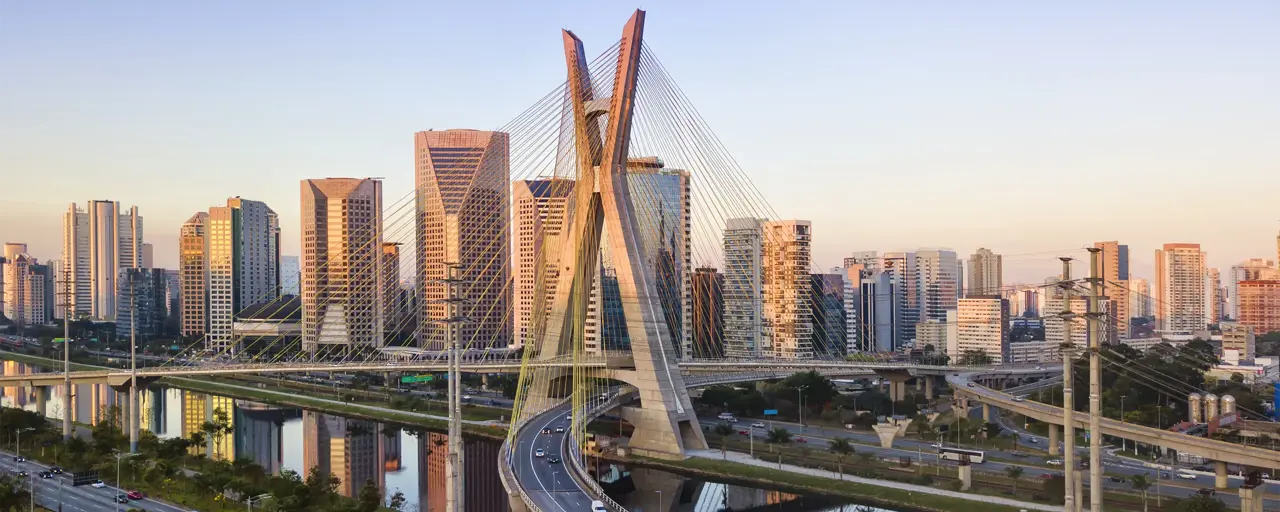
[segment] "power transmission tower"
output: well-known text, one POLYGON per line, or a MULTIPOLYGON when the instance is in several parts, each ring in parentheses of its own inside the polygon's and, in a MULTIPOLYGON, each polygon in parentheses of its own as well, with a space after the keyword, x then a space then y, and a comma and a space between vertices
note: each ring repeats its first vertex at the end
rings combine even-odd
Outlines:
POLYGON ((1088 321, 1088 339, 1090 380, 1089 384, 1090 430, 1089 444, 1090 454, 1090 511, 1101 512, 1103 508, 1102 467, 1101 455, 1100 400, 1100 355, 1102 335, 1100 303, 1102 292, 1101 248, 1088 248, 1090 259, 1090 292, 1087 315, 1088 321))
POLYGON ((445 326, 448 357, 448 401, 449 407, 448 452, 446 462, 447 485, 446 490, 446 510, 450 512, 461 512, 465 510, 464 496, 463 457, 464 444, 461 431, 461 405, 462 385, 460 379, 460 365, 459 340, 461 332, 455 325, 466 322, 467 318, 459 315, 457 306, 468 301, 458 296, 457 285, 464 282, 458 275, 458 263, 446 262, 447 278, 432 281, 444 285, 446 298, 434 301, 445 304, 446 312, 445 319, 434 321, 445 326))
POLYGON ((71 297, 71 282, 68 270, 72 267, 69 263, 63 262, 62 280, 63 312, 64 334, 63 340, 64 352, 64 382, 62 412, 63 418, 63 442, 70 440, 73 430, 71 417, 72 405, 72 390, 70 374, 70 366, 71 338, 69 332, 69 326, 73 316, 73 309, 71 297))
POLYGON ((1077 512, 1076 494, 1078 474, 1075 465, 1075 455, 1073 419, 1074 400, 1073 395, 1073 377, 1072 368, 1074 349, 1072 330, 1072 321, 1075 314, 1071 311, 1072 283, 1070 275, 1072 257, 1059 257, 1063 264, 1062 278, 1059 283, 1063 296, 1063 310, 1058 314, 1062 320, 1065 333, 1061 356, 1063 367, 1063 461, 1065 490, 1064 501, 1064 511, 1077 512))

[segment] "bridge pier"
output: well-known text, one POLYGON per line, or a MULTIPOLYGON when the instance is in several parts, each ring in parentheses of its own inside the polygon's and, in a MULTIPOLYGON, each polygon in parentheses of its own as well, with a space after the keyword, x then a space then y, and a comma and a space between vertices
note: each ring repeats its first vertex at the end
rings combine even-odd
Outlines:
POLYGON ((1238 489, 1241 507, 1240 508, 1241 512, 1263 512, 1263 507, 1265 499, 1264 493, 1260 488, 1250 487, 1242 487, 1238 489))
POLYGON ((931 401, 935 399, 934 392, 934 378, 930 377, 924 377, 924 387, 925 395, 926 399, 931 401))
POLYGON ((922 380, 926 379, 924 378, 926 377, 917 377, 914 381, 916 391, 921 391, 922 389, 922 380))
POLYGON ((962 463, 958 468, 958 475, 961 482, 961 491, 967 491, 971 488, 972 466, 966 463, 962 463))
POLYGON ((1220 490, 1228 488, 1228 482, 1227 463, 1222 461, 1214 461, 1215 483, 1215 488, 1220 490))
POLYGON ((31 388, 36 397, 36 406, 38 414, 43 417, 47 416, 47 400, 50 389, 44 386, 34 386, 31 388))
POLYGON ((1060 455, 1061 451, 1059 445, 1060 442, 1059 437, 1059 426, 1054 424, 1050 423, 1048 425, 1048 451, 1049 455, 1060 455))
POLYGON ((872 426, 879 439, 881 447, 887 449, 893 447, 893 441, 898 435, 899 430, 898 426, 892 423, 881 423, 872 426))
POLYGON ((982 407, 982 416, 984 423, 991 423, 991 408, 989 404, 983 402, 982 407))

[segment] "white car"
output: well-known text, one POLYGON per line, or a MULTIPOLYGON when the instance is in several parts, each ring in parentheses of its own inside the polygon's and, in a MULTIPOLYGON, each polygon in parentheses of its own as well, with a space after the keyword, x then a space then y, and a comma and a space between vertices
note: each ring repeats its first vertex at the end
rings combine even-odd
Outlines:
POLYGON ((1060 459, 1053 459, 1046 461, 1046 465, 1047 464, 1051 466, 1062 466, 1064 462, 1060 459))
POLYGON ((1025 398, 1021 397, 1014 397, 1013 401, 1014 400, 1016 402, 1025 402, 1025 398))
POLYGON ((603 503, 603 502, 596 500, 597 501, 592 501, 591 506, 591 512, 608 512, 603 503))
POLYGON ((545 457, 546 454, 544 450, 540 448, 536 449, 535 448, 534 455, 536 457, 545 457))
POLYGON ((1193 480, 1197 479, 1197 475, 1189 473, 1183 472, 1179 472, 1178 475, 1179 478, 1189 480, 1193 480))
POLYGON ((930 446, 935 449, 939 449, 943 447, 944 446, 940 443, 934 443, 930 445, 930 446))
POLYGON ((90 485, 94 488, 105 488, 106 484, 101 480, 97 480, 90 485))
POLYGON ((766 425, 762 422, 756 422, 751 425, 752 428, 762 428, 760 429, 766 428, 766 425))

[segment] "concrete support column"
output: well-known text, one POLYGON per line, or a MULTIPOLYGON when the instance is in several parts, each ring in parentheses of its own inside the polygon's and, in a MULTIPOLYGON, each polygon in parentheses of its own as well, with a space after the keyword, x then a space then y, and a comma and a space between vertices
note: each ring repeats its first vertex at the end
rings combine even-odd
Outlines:
POLYGON ((876 433, 880 441, 882 448, 888 449, 893 447, 893 441, 895 437, 897 437, 899 429, 897 425, 890 423, 881 423, 873 426, 873 429, 876 433))
POLYGON ((128 423, 130 443, 130 453, 138 453, 139 432, 140 424, 139 403, 137 393, 137 382, 132 382, 129 391, 128 423))
POLYGON ((917 391, 921 391, 922 389, 922 380, 926 379, 924 377, 919 377, 915 379, 915 390, 917 391))
POLYGON ((991 422, 991 408, 989 404, 984 403, 982 406, 982 417, 985 424, 991 422))
POLYGON ((924 377, 925 396, 927 400, 934 400, 934 379, 931 377, 924 377))
POLYGON ((1061 450, 1059 445, 1060 441, 1060 433, 1059 426, 1054 424, 1048 424, 1048 451, 1049 455, 1061 455, 1061 450))
POLYGON ((895 401, 899 402, 904 400, 907 393, 906 390, 906 381, 893 382, 893 384, 897 389, 897 395, 895 401))
POLYGON ((968 491, 971 486, 972 466, 966 464, 958 466, 958 475, 962 484, 961 491, 968 491))
POLYGON ((1228 479, 1227 466, 1226 462, 1218 461, 1214 461, 1215 483, 1215 488, 1220 490, 1228 488, 1228 479))
POLYGON ((37 386, 32 388, 34 393, 36 396, 36 406, 38 414, 43 417, 47 416, 47 400, 49 391, 49 387, 37 386))
POLYGON ((1083 480, 1081 477, 1081 471, 1077 468, 1073 468, 1069 469, 1073 472, 1074 492, 1074 501, 1077 512, 1083 510, 1084 510, 1083 491, 1083 480))
POLYGON ((1263 512, 1263 505, 1265 500, 1264 493, 1262 488, 1250 488, 1242 487, 1238 489, 1241 507, 1240 508, 1241 512, 1263 512))

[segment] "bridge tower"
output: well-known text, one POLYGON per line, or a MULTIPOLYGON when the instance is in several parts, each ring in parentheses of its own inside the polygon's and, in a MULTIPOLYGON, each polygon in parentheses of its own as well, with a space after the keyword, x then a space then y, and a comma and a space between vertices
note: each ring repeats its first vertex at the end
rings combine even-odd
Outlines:
MULTIPOLYGON (((679 370, 667 318, 662 313, 654 267, 647 263, 643 253, 642 230, 627 179, 628 152, 639 79, 645 12, 638 9, 625 25, 618 49, 611 96, 595 97, 602 88, 593 83, 582 41, 568 29, 562 32, 568 75, 566 114, 572 121, 577 177, 572 194, 574 205, 567 213, 561 235, 558 264, 554 295, 548 294, 549 308, 534 308, 546 317, 537 331, 537 361, 571 357, 576 363, 583 358, 583 336, 590 298, 604 237, 616 271, 619 294, 623 297, 621 322, 631 345, 631 363, 611 363, 606 370, 573 365, 575 387, 584 379, 613 378, 637 388, 640 406, 623 408, 622 415, 635 429, 628 448, 635 453, 664 458, 682 458, 685 450, 707 448, 679 370)), ((564 381, 566 368, 534 367, 526 400, 557 389, 552 380, 564 381)), ((521 407, 521 419, 539 412, 521 407)))

